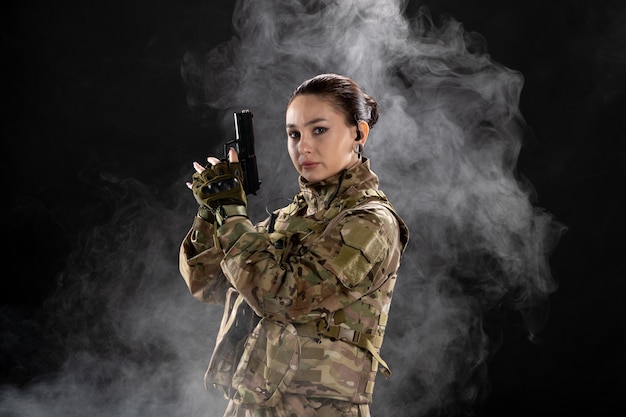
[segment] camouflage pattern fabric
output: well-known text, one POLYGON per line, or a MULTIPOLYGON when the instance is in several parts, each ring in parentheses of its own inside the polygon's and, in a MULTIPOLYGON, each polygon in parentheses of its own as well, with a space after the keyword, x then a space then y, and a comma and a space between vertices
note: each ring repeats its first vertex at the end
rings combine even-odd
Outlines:
POLYGON ((368 404, 354 404, 348 401, 319 398, 310 398, 303 395, 293 394, 285 394, 282 401, 274 407, 268 408, 251 408, 242 406, 231 400, 223 417, 291 417, 295 416, 300 417, 369 417, 371 416, 368 404))
MULTIPOLYGON (((247 409, 278 408, 288 395, 300 395, 310 399, 326 399, 358 404, 370 404, 379 361, 379 356, 400 260, 408 240, 408 230, 378 188, 378 178, 370 169, 369 160, 364 159, 362 163, 350 169, 340 183, 339 175, 314 185, 300 179, 301 191, 290 205, 277 211, 273 230, 269 229, 269 219, 255 226, 248 219, 237 219, 214 230, 213 225, 197 217, 181 246, 180 271, 192 294, 203 302, 223 303, 230 288, 234 288, 256 315, 262 318, 248 336, 232 379, 233 406, 247 409)), ((208 371, 208 378, 217 375, 208 371)), ((223 328, 220 334, 229 332, 223 328)))

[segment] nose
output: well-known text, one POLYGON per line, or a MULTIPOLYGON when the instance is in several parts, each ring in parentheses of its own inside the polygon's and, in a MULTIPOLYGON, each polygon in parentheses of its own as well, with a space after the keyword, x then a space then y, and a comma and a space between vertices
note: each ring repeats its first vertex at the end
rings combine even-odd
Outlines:
POLYGON ((310 153, 311 151, 311 142, 307 135, 301 134, 300 140, 298 142, 298 152, 301 154, 310 153))

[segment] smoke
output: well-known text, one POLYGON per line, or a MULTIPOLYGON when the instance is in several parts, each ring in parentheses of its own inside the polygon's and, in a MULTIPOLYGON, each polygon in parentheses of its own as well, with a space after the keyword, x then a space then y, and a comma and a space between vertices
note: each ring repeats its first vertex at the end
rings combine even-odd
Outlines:
POLYGON ((381 103, 380 123, 372 130, 365 152, 381 179, 381 185, 410 227, 412 239, 404 258, 383 351, 395 372, 389 381, 379 381, 373 411, 388 415, 426 415, 439 412, 462 413, 488 394, 487 361, 498 348, 500 326, 506 323, 508 311, 520 315, 531 338, 541 330, 548 315, 548 295, 557 288, 546 261, 563 228, 548 213, 533 205, 534 189, 516 169, 517 158, 527 129, 518 105, 524 80, 522 74, 492 60, 482 35, 466 31, 461 23, 449 17, 436 25, 425 8, 416 16, 406 17, 402 1, 274 1, 263 2, 239 1, 234 12, 234 38, 212 51, 186 53, 182 70, 188 89, 188 102, 200 114, 208 108, 223 111, 225 126, 232 111, 248 107, 254 112, 260 174, 263 178, 262 193, 250 203, 259 213, 271 197, 290 197, 297 178, 286 156, 283 126, 286 98, 300 82, 319 73, 336 72, 352 77, 381 103))
MULTIPOLYGON (((390 380, 378 379, 374 400, 373 415, 417 416, 463 414, 488 394, 487 361, 497 348, 500 328, 509 312, 520 316, 531 336, 538 334, 548 315, 548 295, 557 288, 546 261, 563 228, 547 213, 533 205, 533 187, 516 171, 516 161, 527 128, 517 106, 523 85, 523 75, 491 60, 482 36, 466 31, 461 23, 449 18, 435 25, 425 8, 416 16, 404 16, 404 2, 395 0, 255 1, 237 1, 233 17, 233 38, 211 51, 189 51, 182 59, 182 77, 186 83, 190 107, 201 116, 209 110, 221 112, 224 132, 232 131, 232 112, 247 108, 253 112, 258 163, 262 185, 258 195, 250 199, 250 217, 259 221, 277 198, 291 198, 297 190, 296 175, 285 149, 284 112, 288 96, 300 82, 319 73, 336 72, 355 78, 380 104, 381 118, 371 133, 365 151, 386 192, 411 229, 411 242, 404 257, 382 354, 393 370, 390 380)), ((104 189, 102 205, 114 216, 84 235, 61 277, 58 293, 46 306, 49 350, 56 352, 57 371, 37 378, 21 388, 4 388, 0 397, 0 414, 8 416, 123 416, 222 415, 226 403, 214 390, 205 391, 201 381, 214 341, 221 308, 193 301, 178 274, 178 246, 191 221, 193 200, 181 185, 189 174, 187 165, 171 187, 154 189, 138 181, 103 174, 94 186, 104 189)))
POLYGON ((226 402, 215 392, 206 392, 202 380, 219 323, 213 317, 221 315, 221 307, 203 305, 191 297, 178 271, 178 247, 189 225, 189 217, 194 211, 182 176, 170 187, 152 186, 131 178, 121 178, 109 173, 84 173, 83 180, 85 184, 99 190, 99 199, 95 205, 76 208, 75 217, 97 218, 92 211, 97 210, 104 221, 77 238, 79 246, 67 261, 67 267, 58 278, 58 289, 42 308, 41 328, 31 331, 40 335, 42 347, 29 346, 32 341, 17 342, 24 330, 17 320, 10 331, 3 327, 3 351, 10 342, 16 344, 11 351, 27 348, 38 353, 31 358, 48 362, 45 367, 49 373, 38 376, 22 386, 3 386, 0 396, 0 415, 9 417, 100 416, 221 416, 226 402))

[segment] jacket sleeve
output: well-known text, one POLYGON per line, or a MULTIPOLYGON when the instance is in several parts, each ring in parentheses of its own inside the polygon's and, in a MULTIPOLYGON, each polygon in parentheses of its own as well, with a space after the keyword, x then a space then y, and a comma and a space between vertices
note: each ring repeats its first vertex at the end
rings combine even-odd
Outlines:
POLYGON ((230 285, 223 275, 220 264, 223 258, 223 253, 220 248, 214 246, 214 226, 200 217, 196 217, 191 228, 186 235, 180 247, 179 258, 179 270, 191 293, 198 301, 217 304, 224 304, 226 292, 230 285))
POLYGON ((377 209, 354 210, 329 225, 326 230, 303 245, 298 245, 279 256, 268 234, 257 232, 248 221, 242 219, 227 223, 218 229, 217 234, 225 254, 222 263, 222 269, 230 282, 242 295, 258 315, 280 321, 305 322, 341 308, 352 303, 380 285, 396 271, 402 249, 397 219, 388 209, 382 207, 377 209))

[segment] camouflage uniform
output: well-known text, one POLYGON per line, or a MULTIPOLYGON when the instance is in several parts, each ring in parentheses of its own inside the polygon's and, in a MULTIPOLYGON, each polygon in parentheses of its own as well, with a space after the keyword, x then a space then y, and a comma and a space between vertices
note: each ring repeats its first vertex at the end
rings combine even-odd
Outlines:
POLYGON ((214 352, 205 381, 221 388, 230 401, 226 416, 267 416, 368 415, 377 369, 389 376, 389 368, 379 355, 400 260, 408 239, 408 230, 378 187, 378 177, 370 169, 369 161, 365 158, 362 163, 347 171, 342 179, 339 175, 312 185, 300 178, 301 191, 290 204, 256 226, 244 218, 234 219, 215 230, 213 225, 197 217, 180 247, 180 270, 192 294, 203 302, 226 304, 214 352))

